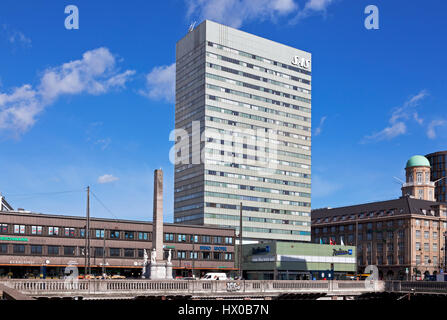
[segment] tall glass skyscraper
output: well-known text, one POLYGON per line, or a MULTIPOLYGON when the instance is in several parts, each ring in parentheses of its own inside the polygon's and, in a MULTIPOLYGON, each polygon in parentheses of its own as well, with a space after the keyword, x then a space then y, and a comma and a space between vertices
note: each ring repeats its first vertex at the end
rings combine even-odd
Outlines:
POLYGON ((240 211, 242 202, 243 224, 242 236, 246 240, 274 239, 281 240, 310 241, 311 177, 311 53, 284 45, 213 22, 206 20, 179 41, 176 47, 176 87, 175 134, 176 146, 171 158, 175 157, 175 188, 174 219, 175 223, 210 225, 239 228, 240 211))
POLYGON ((431 168, 431 181, 436 181, 435 194, 435 200, 441 202, 447 202, 447 192, 446 188, 447 184, 446 172, 447 156, 447 150, 443 151, 440 151, 428 154, 426 157, 430 162, 431 168))

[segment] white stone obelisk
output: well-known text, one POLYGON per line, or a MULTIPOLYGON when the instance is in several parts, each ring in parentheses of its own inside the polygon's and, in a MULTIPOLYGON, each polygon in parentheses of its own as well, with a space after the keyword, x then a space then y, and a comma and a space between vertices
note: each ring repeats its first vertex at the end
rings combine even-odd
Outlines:
POLYGON ((153 248, 151 253, 150 276, 150 280, 161 279, 172 279, 172 264, 169 262, 165 262, 163 258, 163 171, 159 169, 154 171, 154 177, 153 222, 152 238, 153 248))

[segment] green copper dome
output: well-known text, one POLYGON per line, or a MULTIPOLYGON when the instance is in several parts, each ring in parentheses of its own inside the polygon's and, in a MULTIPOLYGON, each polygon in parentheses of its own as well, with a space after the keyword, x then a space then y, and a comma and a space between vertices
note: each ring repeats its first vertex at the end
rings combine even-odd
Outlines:
POLYGON ((413 156, 407 161, 406 168, 412 167, 423 166, 430 167, 430 163, 426 157, 420 155, 417 155, 413 156))

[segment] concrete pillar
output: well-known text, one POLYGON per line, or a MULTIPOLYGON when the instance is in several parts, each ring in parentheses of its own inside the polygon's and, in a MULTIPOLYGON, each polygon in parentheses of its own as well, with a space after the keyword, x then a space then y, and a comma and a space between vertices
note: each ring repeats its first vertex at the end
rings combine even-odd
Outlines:
POLYGON ((154 188, 153 211, 153 233, 152 231, 153 246, 156 250, 156 261, 163 261, 163 172, 160 168, 154 171, 154 188))

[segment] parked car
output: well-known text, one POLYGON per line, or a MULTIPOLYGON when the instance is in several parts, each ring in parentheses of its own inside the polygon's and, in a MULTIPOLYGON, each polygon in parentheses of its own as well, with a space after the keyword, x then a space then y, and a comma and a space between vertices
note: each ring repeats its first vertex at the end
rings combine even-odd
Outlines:
POLYGON ((126 277, 121 275, 115 275, 111 276, 111 279, 126 279, 126 277))

